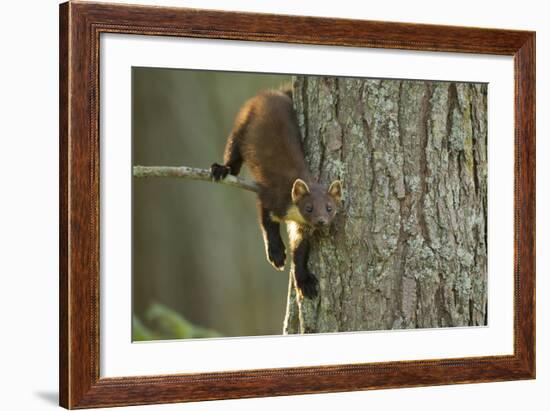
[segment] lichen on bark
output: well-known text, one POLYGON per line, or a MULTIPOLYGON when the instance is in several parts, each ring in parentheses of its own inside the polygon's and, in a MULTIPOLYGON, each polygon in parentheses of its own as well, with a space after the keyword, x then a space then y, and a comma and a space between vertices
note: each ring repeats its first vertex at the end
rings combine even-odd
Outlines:
POLYGON ((290 283, 284 333, 304 333, 483 325, 487 323, 487 238, 486 234, 487 178, 487 85, 481 84, 419 81, 297 76, 294 80, 294 102, 302 132, 305 154, 313 174, 327 186, 333 179, 342 179, 344 186, 344 199, 337 218, 328 231, 315 233, 308 265, 319 281, 319 297, 314 300, 300 299, 290 283))

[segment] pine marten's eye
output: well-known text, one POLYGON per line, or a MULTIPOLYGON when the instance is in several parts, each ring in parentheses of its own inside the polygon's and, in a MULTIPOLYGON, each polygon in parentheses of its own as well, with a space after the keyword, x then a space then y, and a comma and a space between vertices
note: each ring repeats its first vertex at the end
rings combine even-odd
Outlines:
POLYGON ((330 212, 332 211, 332 207, 329 205, 327 205, 326 208, 327 212, 331 213, 330 212))
POLYGON ((311 213, 313 211, 313 207, 312 205, 308 205, 307 207, 306 205, 306 212, 311 213))

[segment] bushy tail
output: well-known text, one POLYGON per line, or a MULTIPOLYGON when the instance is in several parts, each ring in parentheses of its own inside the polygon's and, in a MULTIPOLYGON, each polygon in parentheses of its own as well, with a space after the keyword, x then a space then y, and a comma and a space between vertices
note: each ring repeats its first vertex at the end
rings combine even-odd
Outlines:
POLYGON ((280 86, 279 91, 285 94, 291 99, 293 99, 293 87, 291 82, 287 82, 280 86))

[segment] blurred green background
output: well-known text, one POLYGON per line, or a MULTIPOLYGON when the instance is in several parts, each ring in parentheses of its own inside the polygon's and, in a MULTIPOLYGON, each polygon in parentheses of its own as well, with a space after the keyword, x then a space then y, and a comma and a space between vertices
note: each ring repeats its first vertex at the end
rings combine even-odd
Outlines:
MULTIPOLYGON (((275 271, 266 261, 262 237, 257 220, 254 194, 243 190, 204 182, 167 178, 141 179, 133 178, 133 340, 139 340, 282 334, 288 284, 288 270, 283 273, 275 271)), ((207 168, 214 162, 222 162, 223 150, 235 116, 243 103, 262 89, 278 87, 291 80, 290 76, 149 68, 132 68, 133 109, 133 165, 182 165, 207 168)))

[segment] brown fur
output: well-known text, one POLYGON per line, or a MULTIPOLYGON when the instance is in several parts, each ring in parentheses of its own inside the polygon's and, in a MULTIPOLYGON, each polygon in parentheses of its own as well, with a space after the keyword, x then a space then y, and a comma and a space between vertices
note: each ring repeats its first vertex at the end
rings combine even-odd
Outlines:
POLYGON ((245 117, 249 119, 245 132, 238 136, 240 151, 244 163, 248 168, 254 179, 260 187, 259 197, 263 204, 273 212, 275 216, 282 219, 291 203, 291 191, 294 181, 299 178, 305 181, 312 181, 311 175, 305 163, 298 126, 291 99, 285 93, 274 91, 267 91, 247 101, 238 116, 236 124, 241 123, 240 118, 245 117))
MULTIPOLYGON (((315 227, 328 225, 334 218, 338 204, 341 198, 341 185, 339 181, 334 181, 328 190, 315 181, 308 169, 303 152, 299 127, 293 106, 291 89, 288 87, 278 91, 266 91, 248 100, 239 111, 225 149, 223 166, 216 163, 212 164, 212 178, 217 179, 223 178, 229 173, 236 175, 240 172, 242 164, 246 165, 259 187, 259 214, 265 241, 268 260, 277 270, 284 268, 285 253, 279 230, 279 222, 286 222, 296 224, 300 227, 315 227)), ((305 296, 312 297, 316 295, 316 279, 307 269, 307 258, 309 251, 309 243, 303 240, 303 235, 291 241, 293 261, 296 267, 296 282, 299 289, 305 296)), ((304 233, 309 230, 300 229, 295 232, 304 233)))

